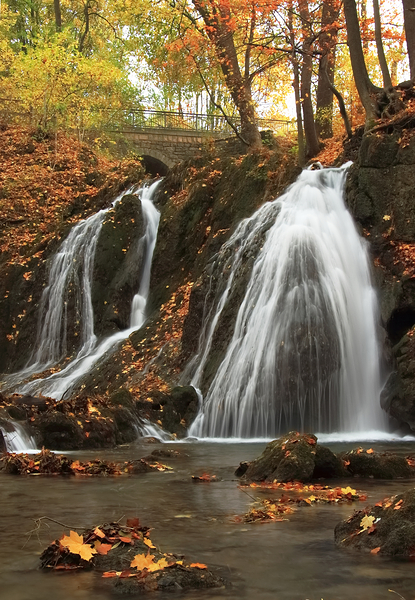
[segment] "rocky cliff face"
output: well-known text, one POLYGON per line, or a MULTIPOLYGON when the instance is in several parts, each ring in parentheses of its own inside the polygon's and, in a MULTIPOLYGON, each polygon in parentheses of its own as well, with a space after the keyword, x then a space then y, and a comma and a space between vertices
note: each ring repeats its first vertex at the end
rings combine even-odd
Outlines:
POLYGON ((357 162, 350 169, 346 191, 347 203, 370 243, 370 251, 373 257, 375 280, 379 290, 380 309, 384 341, 384 363, 386 383, 382 396, 382 406, 391 416, 415 429, 415 322, 415 180, 414 176, 415 162, 415 130, 402 126, 396 127, 391 126, 388 130, 379 128, 363 137, 357 162))

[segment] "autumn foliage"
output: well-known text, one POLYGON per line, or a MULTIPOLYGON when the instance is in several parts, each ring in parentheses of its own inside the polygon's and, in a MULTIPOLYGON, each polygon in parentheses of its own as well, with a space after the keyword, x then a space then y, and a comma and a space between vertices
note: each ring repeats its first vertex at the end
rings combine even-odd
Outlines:
MULTIPOLYGON (((93 153, 87 145, 61 133, 49 137, 39 136, 36 131, 17 127, 0 128, 0 219, 3 225, 0 237, 0 248, 3 258, 27 267, 31 259, 41 259, 51 240, 58 240, 64 233, 63 226, 73 224, 95 212, 100 202, 112 200, 118 190, 126 186, 131 178, 142 172, 139 163, 127 160, 121 163, 93 153)), ((33 275, 28 268, 23 277, 29 280, 33 275)))

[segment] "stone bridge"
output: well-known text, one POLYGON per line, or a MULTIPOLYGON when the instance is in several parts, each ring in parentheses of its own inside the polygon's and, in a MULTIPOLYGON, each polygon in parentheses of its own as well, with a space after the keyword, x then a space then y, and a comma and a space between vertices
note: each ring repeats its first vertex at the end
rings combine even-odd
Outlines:
MULTIPOLYGON (((146 170, 154 175, 164 175, 174 164, 193 157, 201 148, 204 143, 213 139, 225 139, 235 135, 232 126, 238 128, 240 124, 238 119, 217 115, 133 109, 123 111, 113 118, 107 130, 119 132, 128 140, 134 143, 138 153, 142 156, 146 170)), ((260 129, 269 129, 278 134, 286 134, 292 129, 291 121, 260 119, 259 123, 260 129)))

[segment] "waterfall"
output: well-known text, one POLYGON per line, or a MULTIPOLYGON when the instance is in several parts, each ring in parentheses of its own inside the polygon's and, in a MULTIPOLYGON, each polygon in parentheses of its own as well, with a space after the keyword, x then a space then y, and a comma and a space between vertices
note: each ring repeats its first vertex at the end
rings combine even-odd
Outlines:
MULTIPOLYGON (((129 327, 99 341, 94 332, 94 319, 91 294, 95 249, 105 216, 109 209, 102 210, 74 227, 53 259, 50 271, 48 284, 43 293, 40 305, 40 315, 38 331, 37 349, 29 363, 22 371, 6 377, 6 388, 11 389, 31 376, 57 364, 65 356, 67 319, 66 310, 66 302, 68 287, 71 283, 75 287, 77 302, 80 308, 77 318, 80 322, 82 329, 80 347, 75 357, 62 370, 42 379, 36 379, 19 386, 15 391, 27 394, 40 394, 57 399, 62 399, 64 395, 70 392, 75 386, 107 352, 116 348, 118 344, 143 324, 145 317, 145 308, 149 290, 151 263, 156 240, 160 214, 151 201, 160 181, 156 181, 152 185, 139 189, 145 230, 138 249, 144 249, 144 264, 139 289, 133 300, 129 327)), ((114 201, 113 206, 126 194, 131 193, 129 189, 114 201)))
POLYGON ((241 270, 248 249, 262 245, 255 258, 243 300, 239 308, 233 334, 219 367, 201 403, 199 413, 188 434, 199 437, 268 438, 292 429, 322 432, 382 429, 385 424, 379 402, 380 380, 377 335, 377 300, 371 283, 366 244, 359 236, 343 201, 343 187, 346 170, 342 169, 306 170, 281 198, 265 205, 240 225, 226 245, 233 253, 221 252, 218 257, 220 271, 217 298, 206 315, 197 356, 194 360, 192 385, 199 388, 214 336, 233 284, 241 270))
POLYGON ((14 453, 34 453, 38 452, 34 439, 28 435, 23 426, 19 423, 12 421, 8 421, 9 428, 1 427, 0 425, 0 430, 3 436, 7 448, 7 452, 14 453), (7 430, 10 428, 12 431, 7 430))

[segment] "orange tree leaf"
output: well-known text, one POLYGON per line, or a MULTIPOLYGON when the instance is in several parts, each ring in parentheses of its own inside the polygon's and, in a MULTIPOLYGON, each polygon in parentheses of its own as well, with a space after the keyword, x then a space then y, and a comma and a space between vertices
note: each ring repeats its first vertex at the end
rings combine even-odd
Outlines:
POLYGON ((83 537, 71 530, 69 536, 63 536, 60 540, 61 545, 67 548, 71 553, 80 555, 82 559, 87 561, 91 560, 92 556, 98 552, 89 545, 83 543, 83 537))

